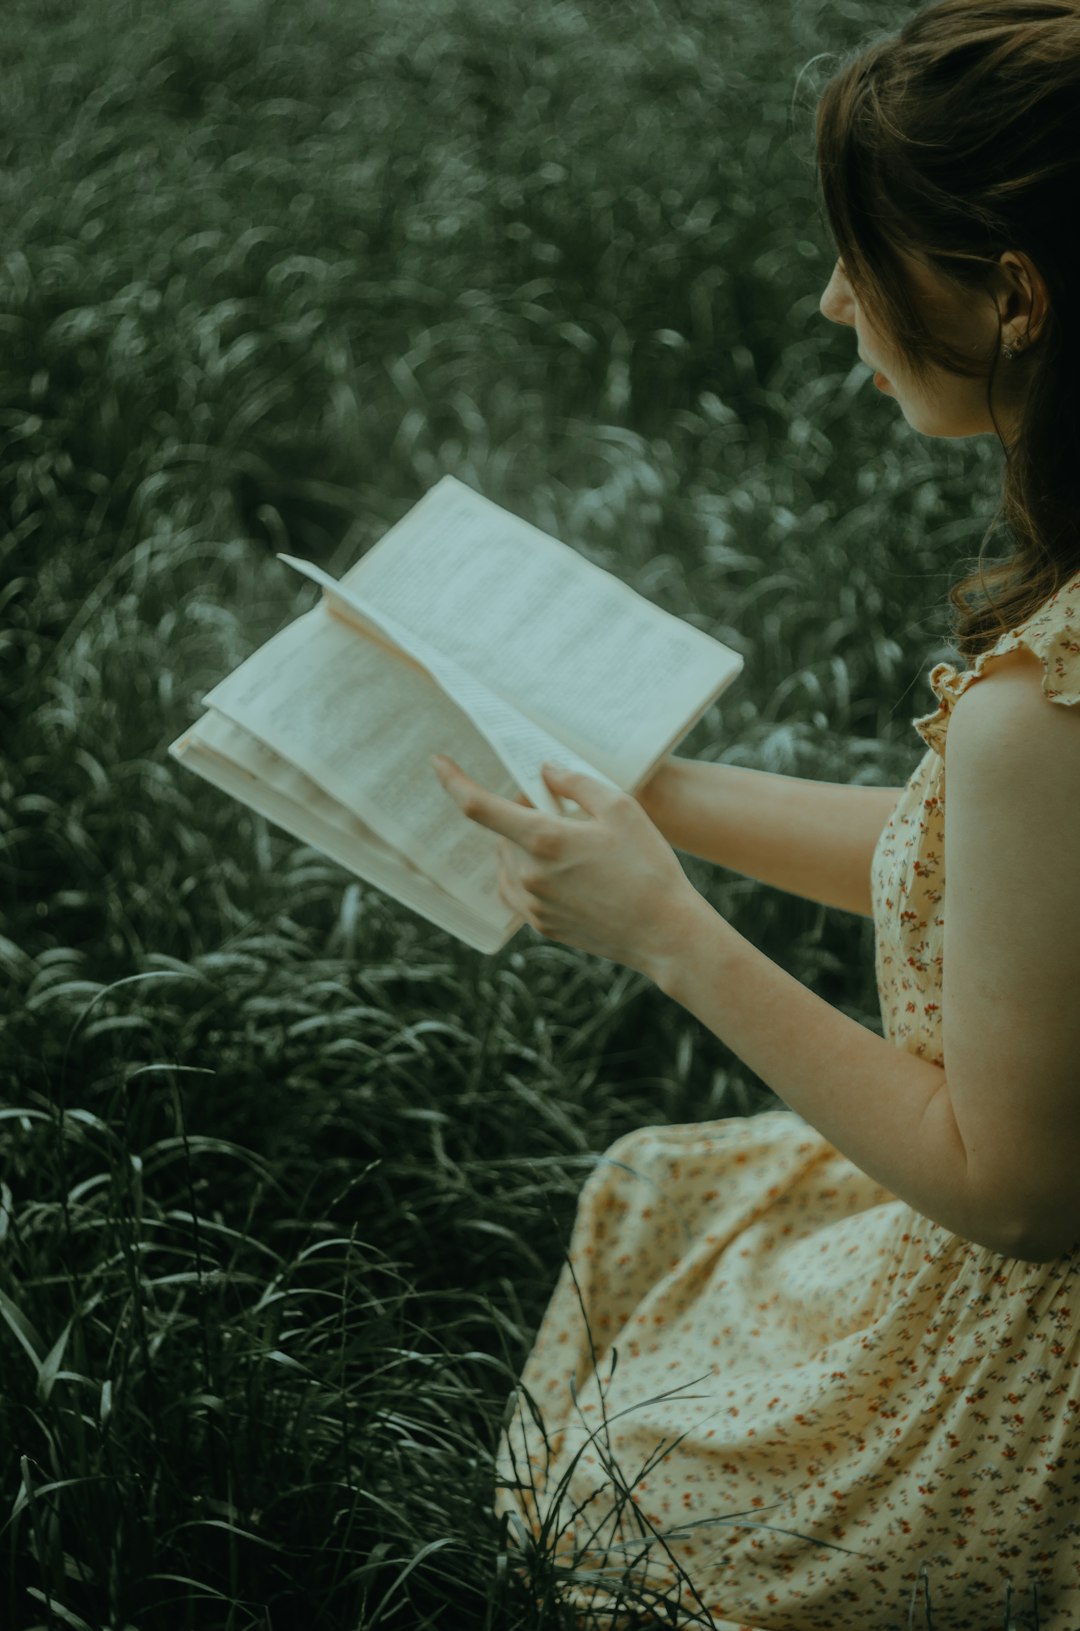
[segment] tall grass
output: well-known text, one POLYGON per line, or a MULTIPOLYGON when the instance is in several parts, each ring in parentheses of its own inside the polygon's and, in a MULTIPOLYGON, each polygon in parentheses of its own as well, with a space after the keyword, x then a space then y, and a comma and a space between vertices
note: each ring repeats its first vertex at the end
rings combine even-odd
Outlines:
MULTIPOLYGON (((0 1626, 132 1631, 569 1626, 555 1561, 535 1557, 532 1588, 511 1565, 491 1501, 497 1429, 560 1263, 579 1188, 596 1151, 636 1124, 747 1113, 776 1102, 719 1041, 634 974, 523 932, 496 958, 474 954, 173 765, 164 755, 214 682, 296 613, 294 581, 273 552, 299 552, 340 573, 445 471, 462 477, 745 654, 745 672, 682 751, 832 780, 902 782, 923 750, 909 723, 931 703, 924 675, 945 648, 945 589, 978 544, 999 472, 985 443, 927 443, 866 391, 851 343, 816 314, 831 259, 816 203, 802 66, 908 14, 907 5, 745 7, 736 0, 566 0, 525 11, 513 0, 170 0, 7 0, 0 102, 4 236, 0 251, 0 1153, 0 1626)), ((846 1012, 877 1029, 871 926, 688 862, 691 878, 758 946, 846 1012)))

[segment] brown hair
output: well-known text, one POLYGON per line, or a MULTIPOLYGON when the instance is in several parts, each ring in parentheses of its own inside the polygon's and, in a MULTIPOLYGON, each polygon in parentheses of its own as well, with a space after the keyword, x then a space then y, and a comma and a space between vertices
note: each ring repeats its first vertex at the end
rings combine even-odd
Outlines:
MULTIPOLYGON (((849 282, 876 325, 889 336, 917 379, 926 381, 931 363, 968 378, 983 373, 929 330, 910 288, 899 251, 915 252, 953 283, 991 299, 990 276, 1004 250, 1026 254, 1043 278, 1050 307, 1029 352, 1001 365, 1024 373, 1016 436, 1007 450, 1002 501, 982 540, 977 569, 948 592, 954 611, 952 634, 964 659, 972 658, 1037 610, 1080 565, 1080 96, 1080 0, 943 0, 912 17, 897 34, 865 45, 834 74, 820 95, 816 120, 818 169, 827 217, 849 282), (1014 552, 983 571, 983 552, 1003 515, 1014 552)), ((996 352, 986 387, 988 407, 999 356, 996 352)))

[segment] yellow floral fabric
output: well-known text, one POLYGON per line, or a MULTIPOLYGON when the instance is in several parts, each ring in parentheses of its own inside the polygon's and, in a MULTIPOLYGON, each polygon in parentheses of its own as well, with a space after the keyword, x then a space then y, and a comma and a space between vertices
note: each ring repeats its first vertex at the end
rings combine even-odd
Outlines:
MULTIPOLYGON (((677 1603, 682 1623, 733 1631, 898 1631, 932 1623, 936 1631, 992 1631, 1007 1624, 1077 1631, 1080 1618, 1080 1248, 1047 1265, 1007 1258, 950 1233, 877 1185, 790 1110, 737 1119, 638 1129, 609 1148, 583 1187, 569 1250, 499 1446, 497 1503, 527 1574, 530 1545, 556 1557, 580 1626, 631 1627, 628 1604, 677 1603)), ((964 671, 940 662, 929 674, 938 709, 913 723, 927 745, 874 851, 871 877, 883 1034, 898 1046, 941 1064, 942 943, 946 905, 944 825, 946 735, 952 704, 998 654, 1023 643, 1042 660, 1047 700, 1068 706, 1080 701, 1080 574, 964 671)))

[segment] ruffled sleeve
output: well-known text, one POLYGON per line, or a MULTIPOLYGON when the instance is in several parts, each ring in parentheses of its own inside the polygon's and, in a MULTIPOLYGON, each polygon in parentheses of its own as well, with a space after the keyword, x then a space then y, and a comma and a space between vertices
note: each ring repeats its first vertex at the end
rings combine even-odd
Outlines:
POLYGON ((1042 689, 1048 700, 1069 706, 1080 702, 1080 572, 1066 581, 1031 617, 1004 634, 991 646, 977 656, 970 668, 960 670, 947 662, 939 662, 929 673, 929 683, 940 704, 935 711, 911 722, 927 744, 944 757, 946 731, 952 707, 963 692, 982 675, 988 661, 1024 646, 1040 659, 1044 669, 1042 689))

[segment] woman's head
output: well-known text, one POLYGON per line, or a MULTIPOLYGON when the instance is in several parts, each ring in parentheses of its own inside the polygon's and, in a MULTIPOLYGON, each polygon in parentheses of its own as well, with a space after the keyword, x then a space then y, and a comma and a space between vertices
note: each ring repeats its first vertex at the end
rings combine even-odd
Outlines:
POLYGON ((1028 258, 1008 250, 990 277, 982 299, 938 273, 925 258, 905 252, 900 256, 913 301, 934 335, 957 354, 955 363, 934 363, 924 350, 896 343, 887 327, 888 315, 873 317, 855 293, 842 260, 838 260, 819 304, 823 315, 856 331, 859 358, 883 378, 879 387, 894 397, 912 427, 923 434, 949 438, 995 432, 1011 443, 1022 418, 1028 371, 1037 335, 1044 330, 1046 307, 1045 285, 1028 258), (1001 357, 1026 359, 1017 367, 999 367, 1001 357))
POLYGON ((825 315, 855 327, 862 359, 884 374, 912 426, 932 436, 998 432, 1009 453, 1002 507, 1018 552, 987 575, 980 572, 952 591, 961 650, 968 657, 1034 610, 1080 562, 1080 240, 1080 0, 943 0, 911 18, 897 35, 875 41, 844 64, 823 89, 817 112, 817 156, 824 203, 840 260, 821 302, 825 315), (977 585, 999 591, 972 609, 963 597, 977 585))

